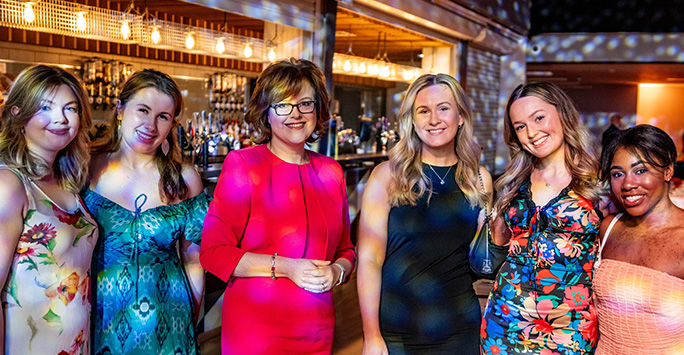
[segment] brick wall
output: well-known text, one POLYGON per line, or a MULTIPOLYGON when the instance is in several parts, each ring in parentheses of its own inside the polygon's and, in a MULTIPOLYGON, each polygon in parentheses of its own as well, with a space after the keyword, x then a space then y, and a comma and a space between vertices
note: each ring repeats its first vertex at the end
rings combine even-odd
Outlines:
POLYGON ((475 47, 471 46, 468 49, 466 94, 470 98, 473 115, 474 134, 477 141, 483 149, 483 159, 482 163, 490 172, 494 172, 496 152, 497 121, 499 117, 498 106, 500 79, 500 55, 475 47))

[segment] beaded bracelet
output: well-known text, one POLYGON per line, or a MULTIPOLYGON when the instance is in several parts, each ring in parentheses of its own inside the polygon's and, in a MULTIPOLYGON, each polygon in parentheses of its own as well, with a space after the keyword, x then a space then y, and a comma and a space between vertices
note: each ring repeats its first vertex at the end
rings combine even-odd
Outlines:
POLYGON ((277 278, 275 274, 275 259, 278 254, 276 253, 274 253, 271 257, 271 277, 273 280, 277 280, 277 278))

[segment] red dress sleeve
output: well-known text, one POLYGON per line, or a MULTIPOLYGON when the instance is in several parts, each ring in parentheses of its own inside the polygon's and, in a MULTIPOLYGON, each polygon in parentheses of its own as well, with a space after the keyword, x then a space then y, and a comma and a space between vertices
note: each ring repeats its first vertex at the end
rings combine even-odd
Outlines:
POLYGON ((337 246, 335 254, 332 260, 333 262, 338 259, 341 258, 347 259, 352 265, 352 270, 348 270, 348 275, 351 274, 355 265, 356 253, 353 245, 350 239, 350 221, 347 195, 346 190, 346 184, 342 170, 339 164, 333 161, 334 173, 338 178, 340 195, 341 194, 343 203, 341 212, 344 219, 343 224, 343 230, 337 246))
POLYGON ((214 194, 214 198, 210 205, 204 223, 202 238, 200 260, 202 267, 226 282, 231 278, 232 273, 246 251, 239 248, 240 243, 247 224, 251 202, 251 185, 245 163, 242 157, 237 151, 233 151, 226 157, 214 194))

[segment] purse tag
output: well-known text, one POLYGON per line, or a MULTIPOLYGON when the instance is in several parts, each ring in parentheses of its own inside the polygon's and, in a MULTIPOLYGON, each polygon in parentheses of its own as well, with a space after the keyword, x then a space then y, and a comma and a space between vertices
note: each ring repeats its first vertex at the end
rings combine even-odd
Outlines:
POLYGON ((492 273, 492 263, 490 259, 486 258, 483 262, 482 268, 482 272, 487 274, 492 273))

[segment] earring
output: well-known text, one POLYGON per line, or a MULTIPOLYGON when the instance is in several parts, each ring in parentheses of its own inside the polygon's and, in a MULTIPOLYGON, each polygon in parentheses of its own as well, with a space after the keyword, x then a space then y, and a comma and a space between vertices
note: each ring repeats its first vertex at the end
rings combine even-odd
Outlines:
POLYGON ((166 157, 168 154, 170 149, 170 145, 167 139, 166 139, 162 142, 161 147, 162 152, 166 157))

